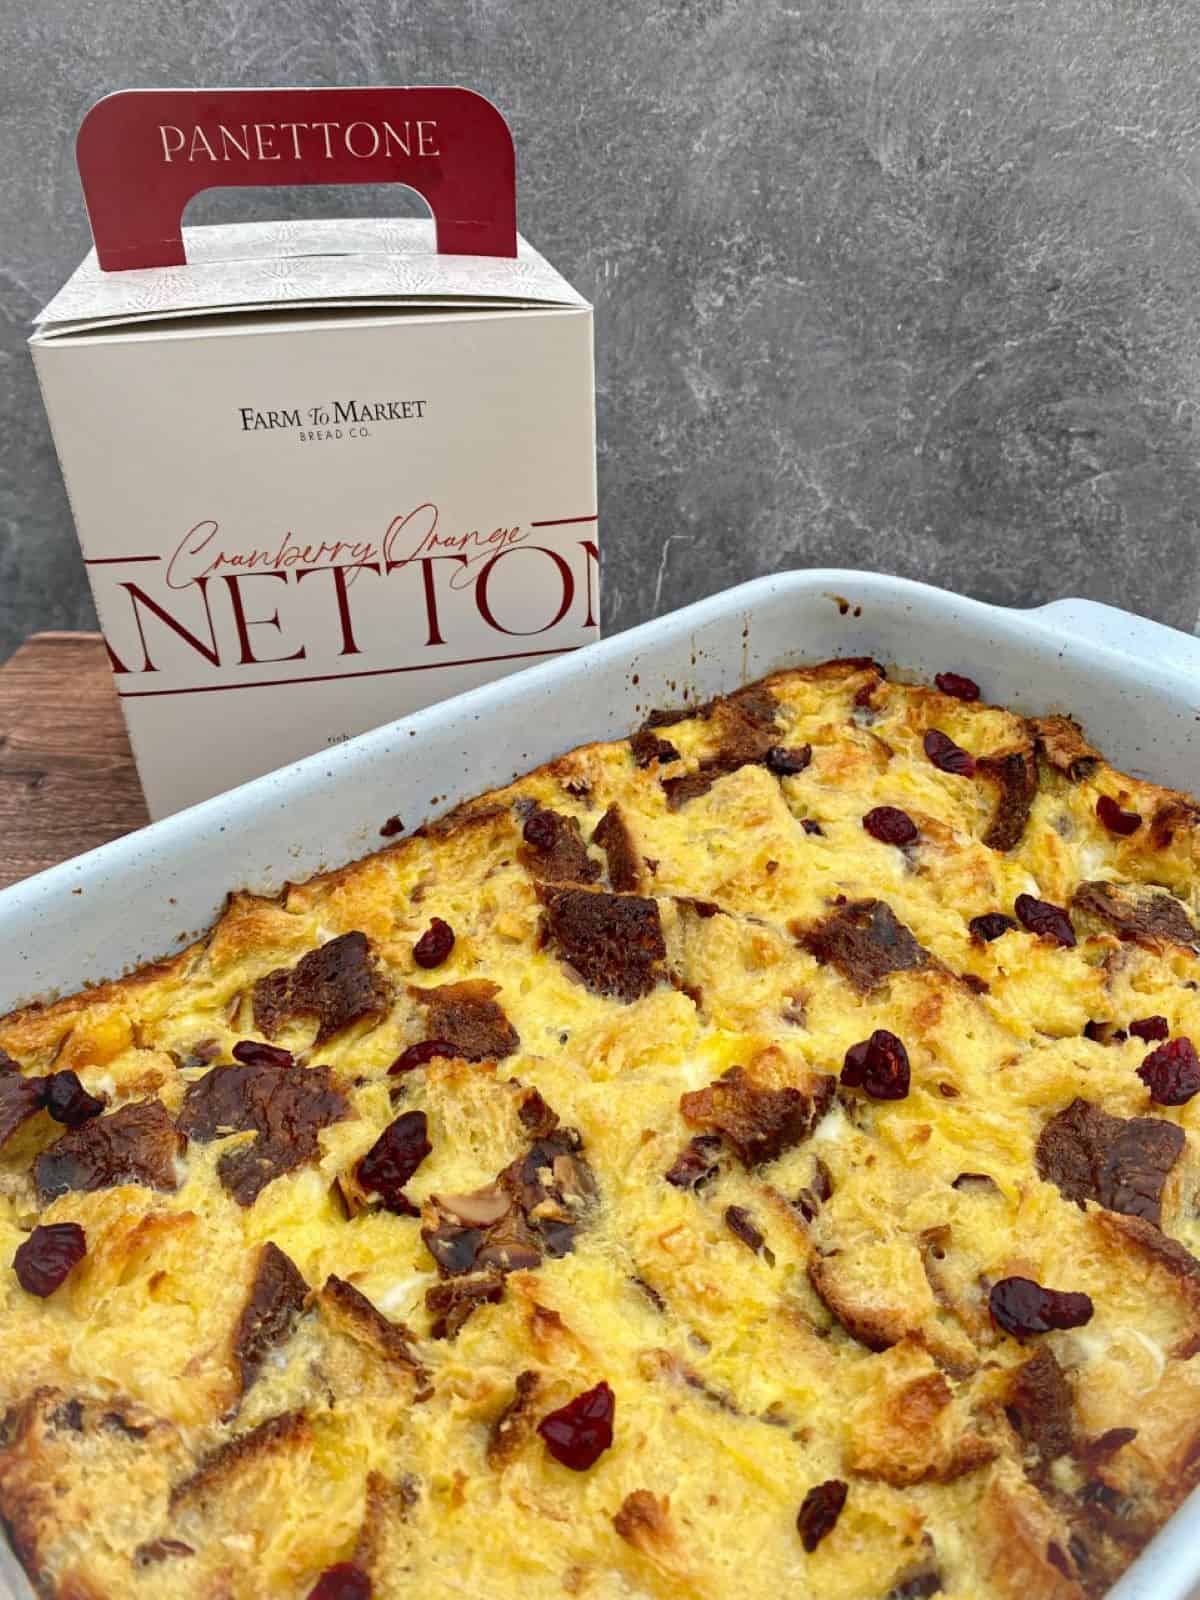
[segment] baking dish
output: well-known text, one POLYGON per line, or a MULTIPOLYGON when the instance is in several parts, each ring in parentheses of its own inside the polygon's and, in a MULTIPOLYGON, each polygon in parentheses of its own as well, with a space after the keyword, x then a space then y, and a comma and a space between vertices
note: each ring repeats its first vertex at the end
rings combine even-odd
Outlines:
MULTIPOLYGON (((1116 763, 1167 782, 1193 788, 1198 730, 1195 697, 1200 643, 1106 607, 1068 600, 1032 613, 1016 613, 882 576, 818 570, 763 579, 582 652, 426 711, 307 760, 0 894, 0 1010, 32 994, 108 975, 172 948, 215 915, 223 889, 235 882, 263 891, 373 847, 380 822, 397 812, 408 826, 585 740, 622 736, 649 706, 706 696, 773 669, 835 655, 874 655, 920 677, 950 666, 980 679, 988 696, 1020 710, 1073 710, 1116 763)), ((1124 1600, 1152 1595, 1183 1600, 1200 1569, 1187 1547, 1194 1538, 1195 1504, 1190 1501, 1112 1593, 1124 1600)), ((14 1573, 12 1594, 30 1592, 14 1573)))

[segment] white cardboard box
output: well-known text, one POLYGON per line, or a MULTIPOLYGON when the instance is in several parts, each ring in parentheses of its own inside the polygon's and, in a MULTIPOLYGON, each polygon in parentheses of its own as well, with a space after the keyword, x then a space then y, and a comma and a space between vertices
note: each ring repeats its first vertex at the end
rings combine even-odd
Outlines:
POLYGON ((102 272, 94 250, 40 317, 31 346, 150 812, 158 817, 314 750, 599 635, 592 308, 522 239, 515 258, 437 254, 433 222, 359 220, 183 229, 188 265, 102 272))

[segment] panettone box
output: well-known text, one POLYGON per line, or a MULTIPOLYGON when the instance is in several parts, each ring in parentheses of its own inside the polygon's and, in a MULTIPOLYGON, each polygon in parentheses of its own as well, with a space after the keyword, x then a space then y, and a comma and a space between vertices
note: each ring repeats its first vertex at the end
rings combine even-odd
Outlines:
POLYGON ((82 124, 77 152, 96 247, 37 320, 32 350, 149 810, 157 817, 326 745, 598 636, 598 573, 592 312, 588 304, 515 230, 514 152, 506 124, 489 101, 462 89, 130 91, 99 102, 82 124), (180 228, 189 197, 214 186, 400 181, 424 195, 432 220, 361 220, 180 228))

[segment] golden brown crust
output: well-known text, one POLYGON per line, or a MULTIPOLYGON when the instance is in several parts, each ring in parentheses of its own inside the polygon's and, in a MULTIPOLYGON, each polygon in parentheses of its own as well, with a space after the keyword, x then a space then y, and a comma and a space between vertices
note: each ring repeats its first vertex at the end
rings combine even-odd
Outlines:
POLYGON ((412 990, 413 997, 424 1010, 428 1038, 449 1042, 456 1054, 469 1061, 500 1060, 512 1054, 520 1043, 519 1036, 509 1021, 496 997, 500 994, 499 986, 486 980, 470 980, 466 982, 412 990))
POLYGON ((235 1436, 204 1457, 193 1472, 171 1488, 170 1509, 173 1516, 186 1509, 196 1508, 203 1514, 210 1512, 216 1503, 234 1493, 239 1482, 255 1474, 266 1459, 276 1455, 285 1455, 311 1439, 311 1428, 303 1413, 292 1412, 271 1418, 246 1433, 235 1436))
POLYGON ((58 1600, 65 1594, 82 1592, 88 1580, 85 1572, 73 1570, 75 1530, 89 1526, 111 1578, 129 1567, 129 1551, 120 1547, 131 1530, 148 1534, 165 1511, 170 1476, 187 1459, 175 1430, 122 1399, 96 1402, 51 1386, 42 1386, 13 1408, 5 1419, 0 1458, 0 1509, 18 1555, 38 1593, 58 1600))
POLYGON ((1048 716, 1030 719, 1029 723, 1038 751, 1055 770, 1075 781, 1086 775, 1101 759, 1100 753, 1085 740, 1077 722, 1067 716, 1048 716))
POLYGON ((318 1295, 318 1302, 323 1314, 328 1317, 333 1326, 365 1344, 383 1360, 408 1369, 417 1377, 423 1376, 423 1370, 411 1347, 411 1335, 403 1325, 391 1322, 379 1312, 366 1296, 349 1283, 335 1275, 330 1275, 318 1295))
POLYGON ((510 1463, 530 1438, 537 1420, 535 1408, 543 1387, 541 1377, 536 1371, 526 1370, 517 1374, 513 1396, 491 1426, 486 1453, 487 1463, 495 1469, 500 1470, 510 1463))
POLYGON ((399 1537, 418 1498, 418 1491, 411 1474, 403 1474, 398 1482, 392 1482, 381 1473, 373 1470, 367 1474, 363 1518, 353 1553, 353 1563, 376 1581, 382 1581, 389 1570, 394 1570, 401 1551, 392 1552, 391 1547, 402 1543, 399 1537))
POLYGON ((1074 1566, 1067 1551, 1069 1531, 1032 1486, 1007 1474, 999 1475, 987 1486, 979 1508, 978 1532, 986 1578, 1005 1600, 1026 1600, 1033 1595, 1039 1600, 1085 1600, 1085 1591, 1074 1578, 1074 1566))
POLYGON ((774 1048, 760 1053, 746 1068, 732 1067, 722 1077, 701 1090, 685 1094, 680 1101, 680 1111, 689 1126, 724 1137, 748 1168, 777 1158, 782 1152, 807 1138, 831 1102, 836 1084, 832 1076, 801 1073, 798 1077, 780 1050, 774 1048))
POLYGON ((978 769, 995 782, 997 789, 996 809, 983 837, 984 844, 997 851, 1008 851, 1015 847, 1023 837, 1038 789, 1037 767, 1032 746, 1025 746, 1019 749, 980 757, 978 769))
POLYGON ((660 1499, 647 1490, 639 1489, 628 1494, 613 1519, 613 1526, 620 1537, 640 1552, 660 1561, 665 1554, 673 1553, 674 1540, 668 1513, 669 1502, 660 1499))
POLYGON ((607 860, 609 884, 615 893, 637 893, 642 889, 644 876, 642 862, 630 830, 619 805, 614 802, 602 816, 593 833, 593 841, 603 849, 607 860))
POLYGON ((202 939, 172 958, 147 963, 120 977, 98 983, 77 993, 47 1002, 35 1001, 11 1011, 1 1019, 6 1049, 22 1060, 37 1059, 60 1040, 70 1022, 80 1015, 92 1013, 104 1006, 124 1003, 136 998, 139 992, 153 991, 186 973, 196 955, 205 947, 202 939))
POLYGON ((262 1246, 248 1296, 233 1335, 233 1359, 238 1372, 240 1390, 239 1400, 257 1379, 267 1357, 286 1340, 306 1302, 308 1285, 289 1257, 269 1240, 262 1246))
POLYGON ((648 1489, 637 1489, 627 1495, 612 1520, 614 1531, 642 1560, 652 1573, 666 1580, 674 1592, 676 1584, 685 1592, 697 1593, 695 1576, 691 1572, 687 1556, 671 1515, 669 1497, 658 1497, 648 1489))
POLYGON ((868 992, 877 987, 892 973, 921 969, 930 965, 931 957, 884 901, 866 899, 838 905, 811 928, 797 930, 803 946, 820 962, 834 965, 859 991, 868 992))

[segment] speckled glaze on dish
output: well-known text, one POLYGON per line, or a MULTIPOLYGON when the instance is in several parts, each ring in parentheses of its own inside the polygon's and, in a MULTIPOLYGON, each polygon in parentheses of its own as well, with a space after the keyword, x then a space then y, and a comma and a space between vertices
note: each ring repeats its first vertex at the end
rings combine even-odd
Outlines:
MULTIPOLYGON (((397 814, 407 828, 584 740, 621 737, 650 706, 704 698, 779 667, 814 662, 835 655, 868 654, 921 678, 947 668, 978 678, 988 698, 1024 712, 1066 710, 1077 716, 1114 762, 1165 783, 1195 789, 1200 755, 1200 642, 1108 607, 1068 600, 1029 613, 1010 612, 901 580, 842 571, 814 571, 758 580, 606 642, 378 729, 0 893, 0 1010, 39 994, 109 976, 173 949, 215 916, 226 888, 239 884, 263 892, 374 848, 381 823, 397 814)), ((1194 1546, 1198 1504, 1193 1496, 1113 1590, 1114 1600, 1184 1600, 1200 1577, 1194 1546)), ((31 1592, 5 1551, 0 1566, 13 1597, 31 1592)))

